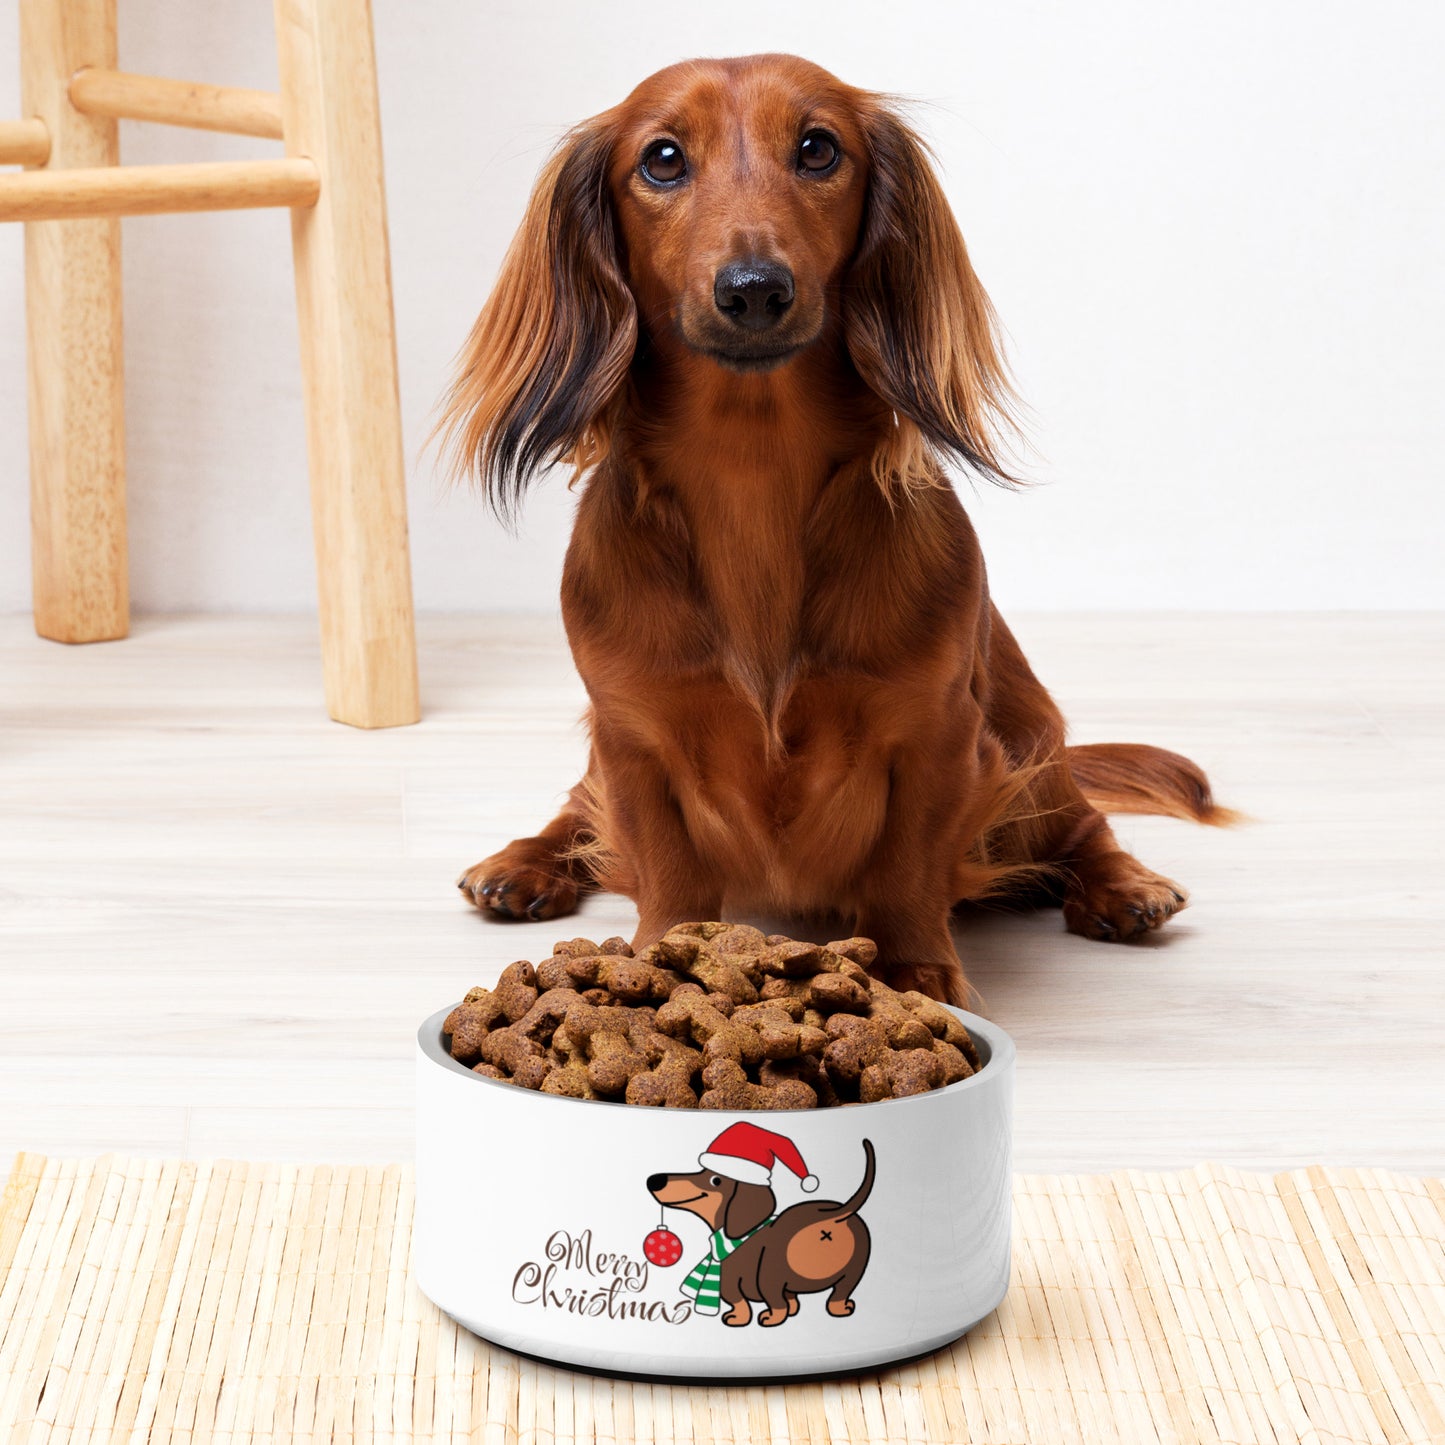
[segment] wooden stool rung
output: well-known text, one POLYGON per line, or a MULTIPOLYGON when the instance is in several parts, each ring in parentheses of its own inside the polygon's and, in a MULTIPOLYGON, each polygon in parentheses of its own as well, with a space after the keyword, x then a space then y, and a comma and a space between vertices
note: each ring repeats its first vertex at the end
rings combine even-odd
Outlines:
POLYGON ((41 170, 0 177, 0 221, 32 221, 273 207, 314 207, 320 194, 320 175, 314 163, 302 156, 262 160, 41 170))
POLYGON ((97 67, 80 69, 69 81, 70 104, 83 113, 113 118, 153 122, 279 140, 283 138, 280 95, 267 91, 210 85, 135 74, 97 67))
POLYGON ((48 161, 51 147, 48 127, 38 117, 13 121, 0 121, 0 165, 44 166, 48 161))

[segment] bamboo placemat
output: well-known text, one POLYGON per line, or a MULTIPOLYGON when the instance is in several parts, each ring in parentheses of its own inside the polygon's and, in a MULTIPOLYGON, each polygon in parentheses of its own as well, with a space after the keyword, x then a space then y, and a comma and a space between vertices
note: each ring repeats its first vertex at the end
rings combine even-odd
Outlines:
POLYGON ((407 1167, 333 1167, 139 1159, 53 1160, 21 1154, 0 1200, 0 1440, 469 1440, 512 1442, 989 1442, 1445 1442, 1445 1183, 1369 1170, 1312 1169, 1266 1177, 1208 1165, 1187 1173, 1017 1178, 1014 1282, 1005 1304, 966 1339, 921 1362, 853 1380, 784 1387, 671 1387, 609 1380, 542 1366, 481 1343, 440 1314, 409 1282, 412 1175, 407 1167))

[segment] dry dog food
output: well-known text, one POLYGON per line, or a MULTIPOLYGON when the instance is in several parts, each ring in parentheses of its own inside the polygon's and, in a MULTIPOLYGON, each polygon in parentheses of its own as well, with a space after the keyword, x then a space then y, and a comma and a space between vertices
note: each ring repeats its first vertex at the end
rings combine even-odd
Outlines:
POLYGON ((562 941, 542 963, 516 962, 504 969, 494 989, 473 988, 442 1026, 453 1057, 477 1073, 545 1093, 658 1107, 743 1110, 808 1108, 872 1102, 927 1092, 969 1077, 980 1065, 970 1034, 947 1009, 917 991, 897 992, 867 973, 878 952, 870 939, 856 938, 818 945, 762 933, 746 925, 707 922, 680 925, 637 956, 623 939, 562 941))

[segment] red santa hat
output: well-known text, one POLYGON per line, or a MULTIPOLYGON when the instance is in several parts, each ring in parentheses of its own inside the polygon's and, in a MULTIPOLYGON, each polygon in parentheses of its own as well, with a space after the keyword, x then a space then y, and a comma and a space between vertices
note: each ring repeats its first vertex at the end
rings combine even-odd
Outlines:
POLYGON ((814 1192, 818 1187, 819 1180, 809 1172, 797 1147, 786 1137, 742 1120, 727 1127, 698 1158, 702 1167, 741 1182, 769 1185, 773 1168, 780 1163, 797 1176, 804 1192, 814 1192))

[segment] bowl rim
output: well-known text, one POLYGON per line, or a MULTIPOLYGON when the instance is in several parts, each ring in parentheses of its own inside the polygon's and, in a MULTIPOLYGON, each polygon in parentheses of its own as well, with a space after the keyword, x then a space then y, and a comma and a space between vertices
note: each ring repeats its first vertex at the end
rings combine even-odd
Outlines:
MULTIPOLYGON (((956 1095, 986 1084, 1012 1068, 1017 1050, 1008 1032, 985 1018, 945 1004, 968 1030, 988 1047, 989 1056, 983 1067, 966 1079, 926 1093, 849 1106, 847 1116, 859 1108, 869 1109, 905 1106, 924 1100, 956 1095)), ((442 1023, 459 1004, 460 1000, 427 1017, 419 1026, 416 1037, 420 1054, 429 1062, 474 1083, 505 1091, 514 1098, 522 1095, 595 1110, 601 1107, 624 1110, 634 1114, 659 1112, 622 1101, 577 1099, 524 1088, 476 1073, 453 1058, 442 1046, 442 1023)), ((818 1107, 809 1109, 767 1110, 726 1110, 714 1112, 756 1115, 797 1115, 811 1117, 845 1115, 841 1108, 818 1107)), ((693 1114, 693 1110, 665 1109, 661 1112, 673 1114, 693 1114)))

